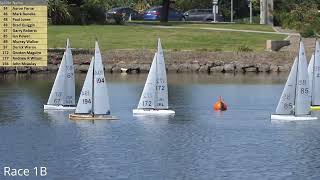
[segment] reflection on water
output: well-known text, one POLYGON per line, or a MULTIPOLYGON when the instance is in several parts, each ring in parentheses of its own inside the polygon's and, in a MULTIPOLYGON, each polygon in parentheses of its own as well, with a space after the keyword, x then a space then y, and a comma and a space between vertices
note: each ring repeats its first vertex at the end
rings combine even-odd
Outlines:
MULTIPOLYGON (((132 109, 136 107, 146 78, 146 74, 134 75, 107 74, 111 108, 113 114, 119 117, 119 121, 69 121, 67 112, 43 112, 43 105, 47 100, 55 75, 51 74, 40 74, 34 75, 21 74, 17 75, 0 75, 0 152, 1 156, 0 161, 1 166, 25 167, 48 166, 48 179, 233 179, 320 179, 320 135, 320 121, 316 121, 296 123, 270 123, 270 115, 274 111, 288 74, 272 75, 262 75, 250 74, 245 75, 219 74, 210 75, 202 74, 169 74, 169 104, 176 113, 176 117, 132 117, 132 109), (212 110, 212 106, 220 94, 230 107, 228 111, 219 113, 212 110)), ((86 74, 78 74, 76 79, 77 83, 76 88, 78 94, 86 74)), ((316 113, 320 118, 320 113, 316 113)))

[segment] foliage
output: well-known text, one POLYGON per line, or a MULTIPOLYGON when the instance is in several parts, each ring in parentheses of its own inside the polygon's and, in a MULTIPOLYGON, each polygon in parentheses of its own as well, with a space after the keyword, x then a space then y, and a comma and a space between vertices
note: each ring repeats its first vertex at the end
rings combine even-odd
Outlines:
POLYGON ((299 33, 300 31, 302 36, 307 37, 314 36, 315 34, 320 32, 320 14, 318 11, 317 4, 311 0, 308 0, 301 3, 294 3, 294 0, 290 0, 291 4, 287 4, 281 3, 277 4, 277 8, 283 7, 282 8, 284 9, 277 9, 275 12, 275 22, 285 28, 295 29, 299 31, 299 33))
POLYGON ((252 49, 246 44, 242 44, 238 46, 236 50, 238 52, 251 52, 254 50, 252 49))
POLYGON ((63 0, 49 0, 48 3, 48 17, 52 18, 51 19, 51 23, 54 24, 68 24, 70 21, 71 23, 72 18, 71 14, 70 14, 68 6, 67 1, 63 0))

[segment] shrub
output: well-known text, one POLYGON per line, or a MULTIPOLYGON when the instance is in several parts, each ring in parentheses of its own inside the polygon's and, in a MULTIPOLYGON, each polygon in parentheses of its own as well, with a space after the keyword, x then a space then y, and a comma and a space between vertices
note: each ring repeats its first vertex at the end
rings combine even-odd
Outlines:
POLYGON ((236 50, 239 52, 251 52, 254 50, 252 49, 247 45, 245 44, 241 44, 243 45, 239 45, 236 50))

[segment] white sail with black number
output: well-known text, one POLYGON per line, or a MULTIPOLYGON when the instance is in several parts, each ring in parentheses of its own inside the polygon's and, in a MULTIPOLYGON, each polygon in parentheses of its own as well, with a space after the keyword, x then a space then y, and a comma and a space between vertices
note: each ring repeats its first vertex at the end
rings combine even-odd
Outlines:
POLYGON ((66 53, 64 53, 63 57, 60 64, 56 77, 47 103, 49 105, 63 105, 64 99, 64 91, 65 79, 65 75, 66 53))
POLYGON ((94 91, 93 94, 94 92, 93 108, 94 114, 103 115, 109 115, 110 113, 110 109, 108 93, 106 81, 104 73, 104 68, 102 63, 102 59, 98 43, 97 41, 95 44, 95 51, 94 70, 94 75, 93 79, 94 83, 93 82, 94 88, 93 86, 94 91))
POLYGON ((75 112, 77 114, 92 114, 92 110, 93 104, 92 105, 93 89, 93 80, 92 82, 93 76, 93 72, 94 58, 92 58, 87 74, 81 91, 80 95, 75 112))
POLYGON ((66 51, 65 56, 65 74, 64 93, 64 101, 63 105, 68 105, 70 106, 75 105, 75 85, 74 70, 73 59, 71 50, 70 45, 69 39, 67 39, 66 51))
POLYGON ((306 115, 310 114, 310 108, 311 102, 310 89, 308 75, 307 68, 308 70, 304 46, 302 41, 301 40, 298 58, 298 62, 297 81, 296 92, 295 111, 295 115, 306 115))
POLYGON ((137 108, 140 109, 154 109, 155 107, 155 99, 156 93, 155 95, 156 89, 156 78, 157 70, 157 53, 155 53, 152 63, 143 91, 137 108))
POLYGON ((295 95, 295 91, 297 76, 297 64, 298 58, 296 57, 294 61, 294 63, 292 67, 286 83, 280 99, 276 109, 276 114, 283 115, 293 115, 294 113, 295 95))
POLYGON ((310 85, 311 103, 312 101, 311 105, 318 106, 320 105, 320 91, 319 93, 320 87, 320 46, 318 41, 316 41, 315 52, 313 53, 309 64, 308 71, 310 85))
POLYGON ((156 101, 155 108, 158 109, 168 109, 168 90, 166 73, 166 69, 164 59, 163 50, 161 44, 160 37, 158 40, 157 60, 157 68, 156 89, 156 101))

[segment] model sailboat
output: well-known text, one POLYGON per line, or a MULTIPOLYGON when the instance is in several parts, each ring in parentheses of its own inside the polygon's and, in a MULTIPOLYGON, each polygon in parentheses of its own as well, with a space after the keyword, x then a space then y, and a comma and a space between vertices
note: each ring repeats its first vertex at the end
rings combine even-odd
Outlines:
POLYGON ((316 41, 315 46, 315 50, 313 54, 312 55, 308 68, 308 72, 310 85, 311 103, 311 110, 320 110, 320 68, 320 46, 318 41, 316 41))
POLYGON ((318 117, 311 117, 310 107, 311 101, 309 83, 307 68, 307 64, 304 47, 302 41, 300 41, 299 55, 295 59, 283 91, 279 102, 276 110, 276 114, 271 115, 271 120, 289 121, 310 120, 316 120, 318 117))
POLYGON ((154 56, 152 64, 145 84, 139 103, 137 109, 133 109, 133 114, 136 115, 173 115, 176 113, 172 110, 169 110, 168 101, 168 90, 166 72, 165 64, 164 59, 163 52, 160 39, 158 39, 158 49, 154 56))
POLYGON ((69 118, 73 120, 112 120, 117 118, 111 115, 110 111, 109 98, 107 88, 106 80, 104 74, 104 68, 102 63, 102 59, 99 47, 97 41, 95 44, 95 55, 92 59, 85 80, 78 102, 76 109, 74 114, 69 114, 69 118))
POLYGON ((44 110, 74 110, 75 108, 75 88, 74 69, 72 53, 70 47, 69 39, 67 39, 67 43, 66 48, 55 80, 48 101, 46 105, 44 105, 44 110))

